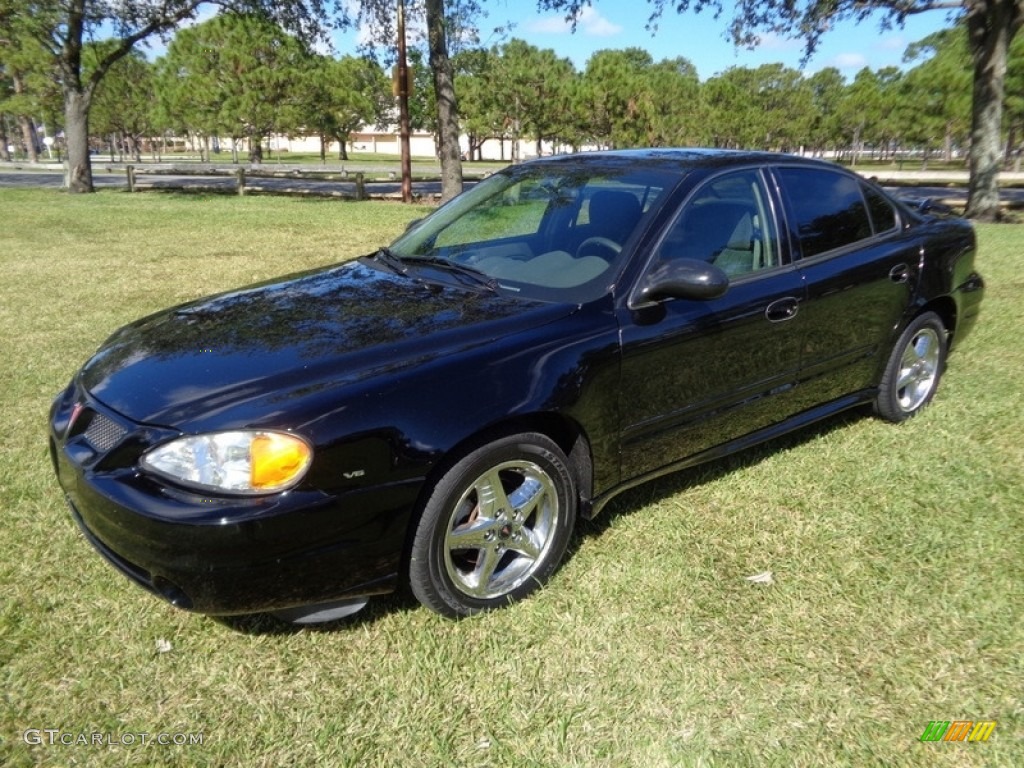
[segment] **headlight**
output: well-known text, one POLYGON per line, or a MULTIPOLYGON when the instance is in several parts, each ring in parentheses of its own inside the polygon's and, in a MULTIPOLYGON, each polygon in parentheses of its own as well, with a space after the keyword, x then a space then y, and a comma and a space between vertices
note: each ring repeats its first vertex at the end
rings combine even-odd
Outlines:
POLYGON ((268 493, 284 490, 298 483, 312 462, 312 449, 305 441, 293 435, 280 432, 242 430, 178 438, 151 450, 142 457, 141 464, 146 469, 181 483, 205 490, 247 494, 268 493))

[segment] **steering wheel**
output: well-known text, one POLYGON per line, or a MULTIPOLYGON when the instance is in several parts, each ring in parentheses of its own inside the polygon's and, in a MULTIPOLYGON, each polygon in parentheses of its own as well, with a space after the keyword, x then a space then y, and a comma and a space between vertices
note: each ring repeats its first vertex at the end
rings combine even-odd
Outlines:
POLYGON ((587 255, 597 255, 609 261, 615 258, 621 252, 622 246, 614 241, 605 237, 596 236, 585 239, 578 247, 575 254, 575 258, 581 258, 587 255), (587 253, 591 251, 594 253, 587 253))

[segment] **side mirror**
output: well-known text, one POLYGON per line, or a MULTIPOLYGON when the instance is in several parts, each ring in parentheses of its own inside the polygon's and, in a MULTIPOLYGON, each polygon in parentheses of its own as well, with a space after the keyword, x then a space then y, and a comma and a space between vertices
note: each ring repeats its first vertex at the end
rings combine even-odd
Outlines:
POLYGON ((647 303, 669 298, 696 300, 711 300, 724 295, 730 285, 728 275, 720 268, 710 263, 694 259, 680 258, 664 261, 653 268, 643 279, 636 294, 637 303, 647 303))

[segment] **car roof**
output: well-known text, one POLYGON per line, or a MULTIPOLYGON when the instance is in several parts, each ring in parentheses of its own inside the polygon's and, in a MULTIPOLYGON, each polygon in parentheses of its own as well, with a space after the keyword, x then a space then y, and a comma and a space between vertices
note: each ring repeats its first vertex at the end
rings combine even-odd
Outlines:
POLYGON ((648 149, 632 149, 587 151, 571 154, 550 156, 529 161, 528 165, 546 164, 592 166, 606 165, 611 166, 623 165, 674 166, 680 169, 714 168, 754 164, 797 164, 821 167, 842 168, 837 164, 822 160, 777 152, 704 148, 652 148, 648 149))

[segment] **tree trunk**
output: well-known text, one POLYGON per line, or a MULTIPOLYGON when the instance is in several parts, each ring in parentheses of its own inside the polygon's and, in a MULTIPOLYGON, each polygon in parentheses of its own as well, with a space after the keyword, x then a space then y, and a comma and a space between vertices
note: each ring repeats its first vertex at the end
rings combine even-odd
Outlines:
POLYGON ((998 219, 1000 214, 998 180, 1001 157, 1001 122, 1008 54, 1010 42, 1024 20, 1024 7, 1016 0, 990 0, 973 4, 967 16, 967 28, 974 67, 969 189, 966 214, 970 218, 993 221, 998 219))
POLYGON ((27 159, 34 164, 39 162, 37 148, 37 137, 34 125, 30 117, 25 115, 18 115, 18 122, 21 129, 22 141, 26 151, 27 159))
POLYGON ((439 155, 441 164, 442 186, 442 202, 460 194, 463 188, 463 179, 459 141, 458 115, 451 62, 448 56, 445 32, 444 0, 426 0, 426 18, 428 30, 429 61, 433 75, 438 114, 438 130, 440 137, 439 155))
MULTIPOLYGON (((26 151, 28 160, 33 164, 38 163, 37 142, 37 137, 34 124, 28 115, 17 115, 17 121, 21 130, 22 137, 22 141, 26 151)), ((11 77, 14 93, 18 95, 24 94, 24 87, 21 77, 15 74, 11 77)))
POLYGON ((0 159, 6 162, 10 162, 12 159, 8 150, 9 141, 6 128, 7 115, 0 113, 0 159))
POLYGON ((65 135, 67 158, 65 186, 69 193, 90 193, 94 191, 91 163, 89 152, 89 128, 88 123, 91 92, 83 92, 67 87, 64 97, 65 127, 65 135))

